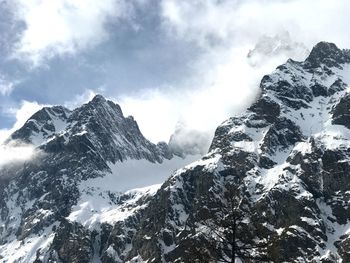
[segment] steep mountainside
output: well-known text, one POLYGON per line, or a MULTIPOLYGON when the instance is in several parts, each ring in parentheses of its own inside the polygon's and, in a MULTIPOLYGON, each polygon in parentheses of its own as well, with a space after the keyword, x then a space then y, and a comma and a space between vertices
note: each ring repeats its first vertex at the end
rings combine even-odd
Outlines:
POLYGON ((117 106, 98 97, 88 104, 72 112, 58 107, 37 115, 11 137, 40 145, 41 152, 35 160, 20 167, 11 167, 1 173, 11 171, 14 178, 2 187, 0 202, 1 207, 0 252, 2 262, 11 262, 17 259, 21 262, 155 262, 216 262, 223 257, 228 259, 233 246, 215 233, 233 226, 222 224, 223 213, 234 204, 229 200, 238 200, 232 209, 241 211, 241 218, 234 229, 237 243, 242 247, 250 248, 249 255, 240 253, 240 257, 266 257, 274 262, 350 262, 350 89, 350 50, 339 50, 334 44, 322 42, 315 46, 304 62, 289 61, 261 80, 261 95, 254 104, 239 116, 230 118, 217 128, 208 154, 201 159, 175 172, 160 188, 156 187, 134 190, 119 195, 115 192, 98 190, 99 202, 105 202, 104 210, 89 210, 84 198, 95 193, 104 172, 111 170, 112 164, 125 159, 145 159, 155 162, 162 160, 169 155, 166 145, 155 146, 143 138, 132 120, 127 118, 119 124, 110 126, 108 115, 114 119, 121 115, 117 106), (110 130, 121 136, 117 138, 110 137, 110 130), (119 147, 126 141, 130 142, 130 147, 119 147), (128 136, 131 132, 134 144, 128 136))
POLYGON ((32 262, 41 248, 45 248, 51 241, 57 228, 66 222, 65 218, 71 215, 75 221, 85 222, 90 213, 94 210, 95 222, 114 221, 112 214, 121 207, 130 206, 131 200, 135 201, 154 192, 157 187, 136 190, 124 193, 128 189, 162 182, 174 169, 186 164, 186 160, 173 156, 166 143, 160 143, 156 145, 144 138, 139 129, 137 124, 132 117, 125 118, 119 106, 97 94, 92 101, 72 111, 60 106, 44 108, 33 115, 22 128, 12 134, 6 143, 13 145, 25 143, 36 147, 35 158, 25 163, 18 163, 0 167, 0 262, 32 262), (101 210, 106 211, 106 217, 101 217, 101 210))

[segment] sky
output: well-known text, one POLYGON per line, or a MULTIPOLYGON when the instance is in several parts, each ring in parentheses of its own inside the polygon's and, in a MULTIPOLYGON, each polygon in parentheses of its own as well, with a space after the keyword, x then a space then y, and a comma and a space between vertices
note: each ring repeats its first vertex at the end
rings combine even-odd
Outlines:
POLYGON ((268 74, 289 58, 302 61, 318 41, 333 42, 342 48, 350 48, 350 37, 348 33, 350 1, 344 0, 144 0, 0 0, 0 142, 13 131, 21 127, 28 117, 44 105, 63 105, 74 108, 86 102, 96 94, 101 94, 121 105, 125 115, 133 115, 145 136, 154 142, 167 141, 176 129, 180 138, 189 139, 188 134, 198 135, 195 131, 206 134, 209 142, 216 127, 227 118, 241 112, 253 102, 259 94, 259 83, 263 75, 268 74))

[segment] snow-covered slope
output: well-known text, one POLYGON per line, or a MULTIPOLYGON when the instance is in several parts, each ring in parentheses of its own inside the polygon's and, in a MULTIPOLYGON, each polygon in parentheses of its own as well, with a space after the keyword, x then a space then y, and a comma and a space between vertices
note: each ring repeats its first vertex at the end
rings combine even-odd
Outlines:
MULTIPOLYGON (((163 163, 152 163, 147 160, 129 160, 110 165, 111 169, 111 173, 102 174, 98 177, 86 179, 79 182, 69 182, 77 185, 79 195, 64 219, 68 225, 76 223, 90 231, 95 231, 97 234, 103 227, 111 226, 117 222, 123 220, 144 207, 144 203, 147 198, 154 195, 161 185, 173 171, 189 163, 199 156, 188 156, 185 158, 175 157, 170 160, 164 160, 163 163)), ((50 207, 37 209, 37 206, 42 206, 38 200, 26 200, 18 194, 13 195, 7 200, 6 205, 9 210, 9 220, 0 222, 6 227, 3 231, 11 231, 12 228, 20 232, 22 227, 35 228, 26 230, 34 232, 23 238, 17 238, 15 234, 5 237, 5 241, 0 247, 0 255, 3 257, 0 262, 33 262, 37 259, 48 260, 48 258, 45 254, 52 244, 57 228, 63 224, 62 219, 58 218, 46 227, 42 225, 44 220, 48 220, 55 214, 50 207), (26 224, 22 225, 21 218, 27 220, 26 224), (32 215, 28 218, 23 217, 28 213, 32 215), (29 212, 35 211, 35 215, 29 212)), ((69 174, 65 174, 61 180, 68 180, 69 174)), ((99 256, 95 255, 93 262, 99 262, 99 256)), ((52 194, 48 192, 39 198, 46 199, 46 196, 52 194)), ((94 248, 96 250, 101 249, 97 241, 94 248)), ((75 198, 72 194, 71 199, 75 198)))

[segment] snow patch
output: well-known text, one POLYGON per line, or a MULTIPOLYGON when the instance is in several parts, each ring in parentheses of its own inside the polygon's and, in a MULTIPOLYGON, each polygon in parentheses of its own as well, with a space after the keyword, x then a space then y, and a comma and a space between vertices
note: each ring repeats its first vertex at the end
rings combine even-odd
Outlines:
POLYGON ((81 195, 77 205, 74 206, 71 213, 68 217, 69 220, 78 222, 90 229, 98 228, 101 223, 112 223, 123 220, 142 207, 136 205, 135 203, 141 198, 154 195, 160 187, 163 182, 178 168, 196 158, 196 156, 190 156, 184 159, 176 157, 170 160, 165 160, 162 164, 156 163, 152 163, 146 160, 128 160, 122 163, 110 164, 111 172, 97 178, 89 179, 80 183, 79 188, 81 195))

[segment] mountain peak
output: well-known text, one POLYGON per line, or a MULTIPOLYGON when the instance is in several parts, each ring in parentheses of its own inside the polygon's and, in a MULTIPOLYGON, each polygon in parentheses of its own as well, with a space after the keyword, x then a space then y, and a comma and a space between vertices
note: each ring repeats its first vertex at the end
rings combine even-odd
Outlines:
POLYGON ((86 104, 89 105, 91 108, 91 106, 96 109, 97 108, 110 108, 119 116, 123 118, 124 118, 124 116, 121 108, 118 104, 113 102, 113 101, 108 100, 103 96, 99 94, 97 94, 91 101, 86 104))
POLYGON ((106 102, 106 100, 102 95, 98 94, 96 95, 95 95, 91 101, 92 102, 97 102, 95 103, 100 102, 106 102))
POLYGON ((312 50, 314 52, 328 52, 329 55, 333 54, 337 52, 341 52, 341 48, 340 50, 334 43, 322 41, 318 43, 317 43, 312 50))
POLYGON ((323 64, 329 67, 339 67, 340 65, 341 64, 350 62, 350 54, 348 51, 340 49, 333 43, 325 42, 320 42, 314 46, 310 54, 306 60, 307 63, 312 67, 318 67, 322 65, 320 64, 323 64))

